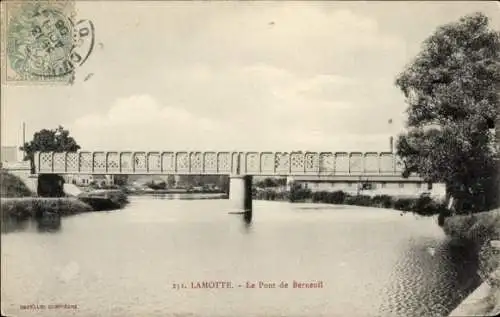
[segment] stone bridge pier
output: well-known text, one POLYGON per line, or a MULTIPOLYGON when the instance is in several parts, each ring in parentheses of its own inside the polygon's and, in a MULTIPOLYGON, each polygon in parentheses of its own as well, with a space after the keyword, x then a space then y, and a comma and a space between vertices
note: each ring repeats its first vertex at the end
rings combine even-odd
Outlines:
POLYGON ((252 213, 252 175, 231 175, 230 180, 229 197, 231 204, 232 208, 231 212, 252 213))
POLYGON ((233 157, 233 163, 234 169, 231 171, 233 172, 230 176, 229 197, 231 204, 232 209, 231 212, 241 213, 246 215, 247 217, 251 218, 252 212, 252 176, 242 172, 243 169, 241 168, 245 166, 245 159, 243 153, 239 153, 233 157))

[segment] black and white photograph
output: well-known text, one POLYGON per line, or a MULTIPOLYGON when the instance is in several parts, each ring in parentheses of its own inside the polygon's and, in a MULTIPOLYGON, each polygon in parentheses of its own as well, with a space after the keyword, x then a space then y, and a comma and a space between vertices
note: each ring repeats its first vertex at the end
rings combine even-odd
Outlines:
POLYGON ((6 0, 1 2, 0 207, 1 317, 437 317, 500 316, 500 4, 495 1, 302 1, 6 0))

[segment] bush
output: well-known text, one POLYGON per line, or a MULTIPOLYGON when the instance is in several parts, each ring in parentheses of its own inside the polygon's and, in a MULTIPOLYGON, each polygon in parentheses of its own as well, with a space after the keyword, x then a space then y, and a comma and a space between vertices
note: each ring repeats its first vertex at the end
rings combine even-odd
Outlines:
POLYGON ((313 202, 317 202, 321 203, 322 202, 326 202, 326 198, 329 193, 324 191, 318 191, 320 192, 316 192, 312 193, 312 197, 311 198, 313 202))
POLYGON ((365 206, 372 206, 372 200, 370 196, 362 195, 357 195, 353 196, 347 196, 344 201, 344 203, 348 205, 365 206))
POLYGON ((273 201, 277 200, 281 201, 283 200, 287 200, 288 196, 289 195, 285 192, 276 192, 275 190, 269 189, 265 189, 267 190, 257 191, 253 191, 252 195, 253 199, 260 200, 269 200, 273 201))
POLYGON ((493 286, 495 286, 490 283, 494 281, 489 278, 494 271, 500 266, 500 250, 497 249, 490 244, 489 241, 485 241, 479 248, 478 254, 479 260, 479 268, 478 273, 482 280, 487 282, 493 286))
POLYGON ((336 192, 331 192, 325 197, 327 198, 325 202, 327 203, 336 204, 343 204, 347 196, 343 191, 334 191, 336 192))
POLYGON ((479 264, 478 273, 481 278, 494 287, 498 288, 498 279, 490 279, 490 274, 497 269, 500 262, 500 251, 491 246, 491 240, 500 240, 500 209, 496 209, 488 212, 481 212, 468 215, 456 215, 448 217, 444 220, 443 231, 455 241, 473 247, 478 253, 479 264), (492 285, 493 282, 497 285, 492 285))
POLYGON ((395 200, 394 205, 394 209, 402 211, 412 211, 415 200, 416 199, 404 198, 399 198, 395 200))
POLYGON ((437 208, 435 207, 437 207, 433 200, 427 195, 421 195, 419 198, 414 201, 412 211, 413 211, 419 214, 425 215, 429 215, 434 214, 437 208))
POLYGON ((312 191, 309 189, 303 188, 299 185, 295 184, 293 184, 289 193, 289 200, 290 202, 303 201, 312 198, 312 191))
POLYGON ((482 212, 469 215, 457 215, 449 217, 445 219, 443 228, 446 234, 452 237, 460 240, 469 241, 479 245, 485 243, 487 239, 500 240, 500 209, 494 210, 496 211, 482 212))
POLYGON ((315 202, 333 204, 343 204, 345 199, 346 195, 343 191, 328 192, 324 191, 319 191, 321 192, 316 192, 312 193, 312 201, 315 202))
POLYGON ((377 195, 372 198, 372 201, 375 207, 384 208, 392 208, 393 204, 393 200, 391 196, 385 195, 377 195))

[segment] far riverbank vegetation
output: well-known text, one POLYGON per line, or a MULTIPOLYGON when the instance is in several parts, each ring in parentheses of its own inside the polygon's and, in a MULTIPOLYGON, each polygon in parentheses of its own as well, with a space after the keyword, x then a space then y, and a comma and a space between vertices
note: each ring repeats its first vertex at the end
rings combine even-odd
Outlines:
POLYGON ((267 188, 253 191, 253 198, 257 200, 286 201, 294 203, 297 202, 316 203, 359 206, 393 209, 404 212, 412 212, 419 215, 426 216, 430 216, 442 213, 446 211, 446 206, 444 202, 435 201, 428 195, 422 195, 418 197, 395 197, 387 195, 375 195, 351 194, 340 190, 336 191, 316 191, 314 192, 310 189, 301 187, 300 184, 291 184, 290 190, 278 191, 272 188, 267 188))

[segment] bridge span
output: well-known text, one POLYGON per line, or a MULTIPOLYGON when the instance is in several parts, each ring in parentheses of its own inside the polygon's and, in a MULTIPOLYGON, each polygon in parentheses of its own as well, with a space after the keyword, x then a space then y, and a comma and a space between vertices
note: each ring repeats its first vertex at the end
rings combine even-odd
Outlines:
POLYGON ((349 175, 399 175, 402 171, 402 166, 396 156, 390 152, 305 152, 301 151, 281 152, 238 152, 234 151, 216 152, 209 151, 205 152, 197 151, 162 152, 158 151, 146 152, 125 152, 107 151, 83 152, 36 152, 35 157, 35 167, 36 173, 51 174, 107 174, 202 175, 234 175, 272 176, 349 175))
POLYGON ((333 177, 355 178, 364 177, 400 177, 403 169, 402 165, 394 153, 388 152, 321 152, 299 151, 282 152, 228 151, 151 151, 147 152, 131 151, 82 151, 78 152, 36 152, 34 158, 35 174, 98 174, 115 175, 119 174, 154 175, 230 175, 230 200, 233 201, 234 209, 251 212, 252 206, 251 194, 252 176, 333 177))

